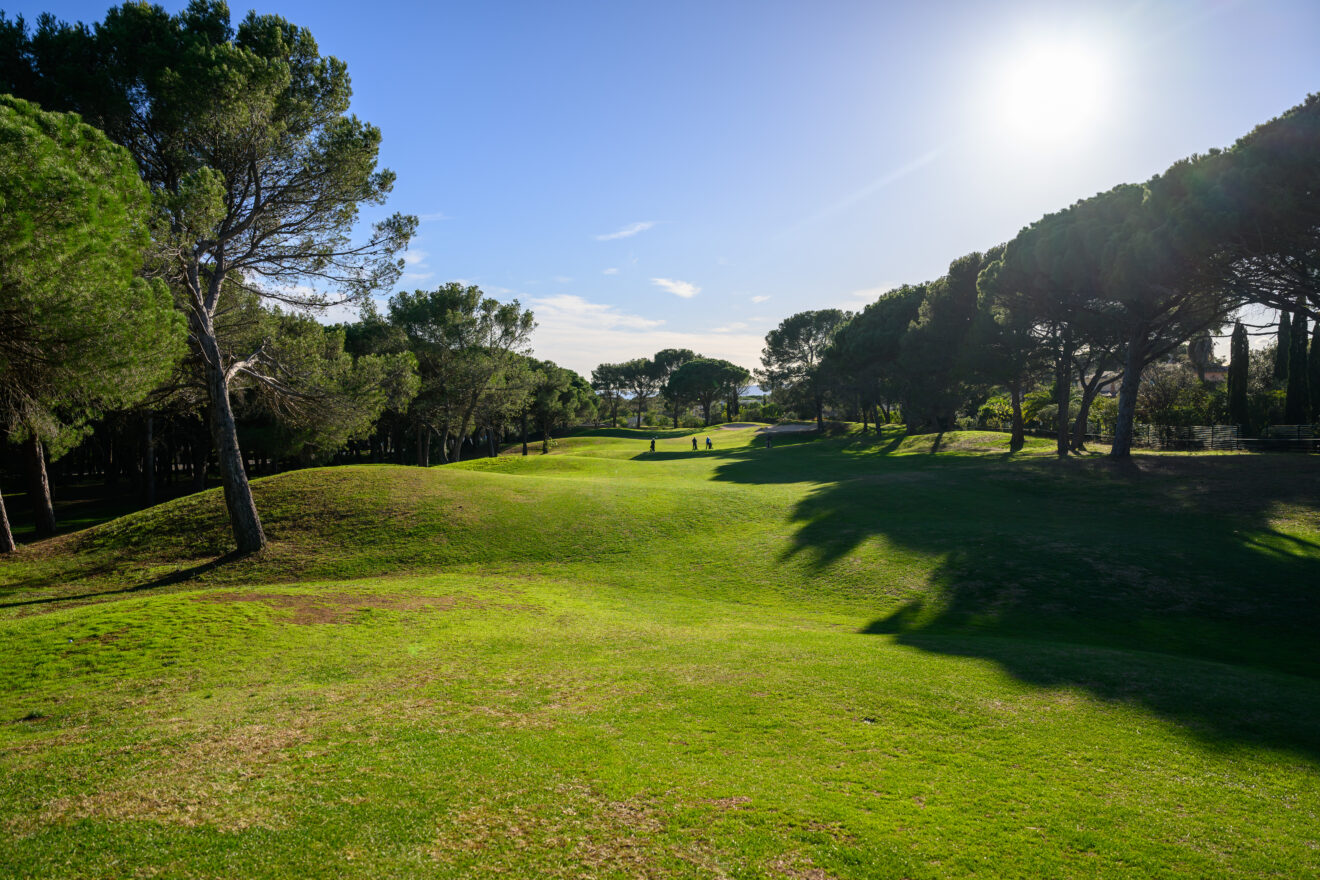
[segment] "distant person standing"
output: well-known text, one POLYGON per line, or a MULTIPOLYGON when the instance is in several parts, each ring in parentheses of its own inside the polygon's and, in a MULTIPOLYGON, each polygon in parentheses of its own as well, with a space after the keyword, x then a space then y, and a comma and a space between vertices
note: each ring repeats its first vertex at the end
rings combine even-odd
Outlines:
POLYGON ((656 444, 655 436, 650 439, 650 452, 653 453, 655 452, 656 444))
POLYGON ((692 439, 692 451, 698 451, 698 442, 695 436, 692 439))
POLYGON ((765 437, 765 447, 767 450, 772 448, 772 437, 768 432, 765 437))
POLYGON ((705 439, 706 450, 713 450, 713 443, 711 437, 707 436, 705 439))

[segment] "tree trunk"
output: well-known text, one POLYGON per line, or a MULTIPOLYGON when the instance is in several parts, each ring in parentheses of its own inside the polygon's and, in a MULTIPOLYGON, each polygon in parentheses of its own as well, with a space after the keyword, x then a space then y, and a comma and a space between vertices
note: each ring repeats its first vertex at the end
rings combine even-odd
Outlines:
POLYGON ((521 414, 521 428, 522 456, 528 456, 528 425, 527 412, 524 410, 521 414))
POLYGON ((1022 385, 1020 381, 1014 381, 1010 386, 1010 395, 1012 410, 1010 446, 1010 451, 1016 453, 1025 447, 1025 431, 1022 410, 1022 385))
POLYGON ((55 534, 56 523, 45 464, 44 449, 40 439, 32 432, 24 443, 24 447, 29 487, 29 494, 33 511, 37 536, 43 538, 50 537, 55 534))
POLYGON ((545 422, 542 427, 543 438, 542 445, 542 454, 548 454, 550 450, 550 422, 545 422))
POLYGON ((191 461, 192 469, 190 490, 195 493, 202 491, 205 487, 206 470, 211 450, 210 435, 204 423, 199 420, 196 425, 191 442, 191 461))
POLYGON ((416 460, 417 466, 425 468, 429 466, 429 460, 430 430, 425 426, 419 425, 416 432, 416 460))
POLYGON ((143 498, 145 505, 149 507, 155 505, 156 483, 156 463, 154 451, 154 431, 153 416, 149 413, 145 416, 144 431, 144 471, 143 498))
POLYGON ((680 407, 679 403, 675 400, 673 411, 673 428, 678 430, 679 424, 679 415, 680 407))
POLYGON ((202 350, 210 407, 211 433, 231 526, 239 553, 251 553, 261 550, 266 544, 266 537, 256 509, 237 436, 236 427, 228 391, 228 383, 218 345, 208 321, 203 333, 194 328, 194 336, 202 350))
POLYGON ((15 549, 15 545, 9 521, 7 516, 7 512, 2 494, 0 494, 0 553, 12 553, 15 549))
POLYGON ((639 396, 638 400, 637 419, 637 427, 639 430, 642 425, 642 417, 644 406, 644 402, 639 396))
POLYGON ((1067 457, 1070 451, 1069 413, 1071 396, 1072 360, 1073 355, 1071 329, 1065 329, 1062 334, 1056 362, 1055 375, 1056 433, 1056 453, 1061 458, 1067 457))
POLYGON ((815 397, 817 429, 819 433, 823 433, 823 397, 819 396, 815 397))
POLYGON ((1116 459, 1130 458, 1133 435, 1136 401, 1143 366, 1142 357, 1146 328, 1143 323, 1129 338, 1125 358, 1125 367, 1120 389, 1114 440, 1110 455, 1116 459))
POLYGON ((498 457, 498 451, 495 430, 492 426, 487 426, 487 434, 489 443, 490 457, 498 457))

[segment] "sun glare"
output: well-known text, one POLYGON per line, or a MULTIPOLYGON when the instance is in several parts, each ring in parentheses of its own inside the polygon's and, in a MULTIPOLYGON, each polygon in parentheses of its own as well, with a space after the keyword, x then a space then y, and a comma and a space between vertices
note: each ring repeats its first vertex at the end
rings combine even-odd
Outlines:
POLYGON ((993 102, 1003 135, 1018 144, 1033 143, 1045 146, 1057 146, 1077 142, 1100 122, 1108 96, 1108 66, 1103 55, 1092 47, 1076 43, 1053 42, 1036 44, 1025 49, 1010 61, 995 94, 993 102))

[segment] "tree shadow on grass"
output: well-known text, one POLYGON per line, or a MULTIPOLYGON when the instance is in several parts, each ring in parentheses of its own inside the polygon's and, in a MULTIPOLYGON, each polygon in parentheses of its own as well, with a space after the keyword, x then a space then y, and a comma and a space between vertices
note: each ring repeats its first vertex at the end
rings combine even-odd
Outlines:
MULTIPOLYGON (((898 607, 885 606, 862 632, 891 634, 903 643, 929 651, 991 659, 1019 679, 1045 687, 1080 687, 1103 699, 1139 703, 1211 740, 1240 741, 1294 748, 1320 759, 1320 548, 1314 535, 1320 525, 1320 460, 1299 456, 1141 456, 1128 463, 988 456, 944 462, 929 456, 888 457, 872 446, 869 458, 852 457, 848 475, 817 487, 798 503, 791 517, 798 525, 780 560, 795 560, 824 575, 874 537, 933 559, 925 593, 898 607)), ((730 462, 719 469, 718 479, 761 483, 760 469, 751 463, 730 462)), ((835 458, 848 459, 847 449, 834 448, 835 458)))
MULTIPOLYGON (((221 556, 195 565, 179 569, 135 585, 100 591, 70 593, 25 600, 0 602, 0 609, 8 609, 39 606, 58 606, 64 603, 75 603, 80 604, 111 596, 118 596, 159 589, 184 583, 240 559, 247 558, 250 554, 232 551, 221 556)), ((19 593, 50 584, 44 581, 39 583, 27 584, 20 582, 6 586, 6 593, 19 593)), ((113 566, 105 566, 95 571, 96 575, 113 572, 113 566)))

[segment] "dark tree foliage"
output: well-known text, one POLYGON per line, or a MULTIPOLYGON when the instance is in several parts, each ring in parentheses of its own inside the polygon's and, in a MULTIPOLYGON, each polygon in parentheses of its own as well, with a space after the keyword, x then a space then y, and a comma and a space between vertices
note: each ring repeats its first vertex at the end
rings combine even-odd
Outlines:
POLYGON ((694 401, 702 407, 705 426, 710 426, 712 405, 718 400, 737 393, 738 388, 747 384, 750 377, 750 371, 728 361, 719 359, 697 358, 686 362, 671 374, 666 387, 666 394, 671 400, 694 401))

